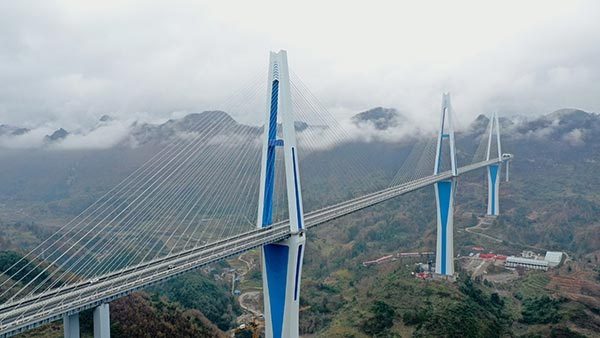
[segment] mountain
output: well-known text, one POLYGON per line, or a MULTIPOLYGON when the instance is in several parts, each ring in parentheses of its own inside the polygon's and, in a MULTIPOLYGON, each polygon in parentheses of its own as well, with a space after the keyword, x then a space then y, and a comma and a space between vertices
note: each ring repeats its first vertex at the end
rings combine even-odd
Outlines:
POLYGON ((45 136, 45 140, 48 142, 52 142, 64 139, 65 138, 69 135, 69 132, 62 128, 57 129, 59 130, 54 131, 51 135, 47 135, 45 136))
POLYGON ((484 133, 489 123, 489 119, 486 115, 481 114, 476 117, 476 119, 469 125, 468 129, 469 131, 477 134, 481 134, 484 133))
MULTIPOLYGON (((122 128, 122 133, 117 135, 120 141, 113 146, 95 149, 77 148, 61 149, 61 142, 76 135, 60 128, 47 137, 47 146, 54 150, 50 152, 42 148, 25 151, 17 149, 0 149, 0 201, 5 200, 53 203, 60 201, 62 206, 69 208, 65 199, 77 204, 104 191, 165 146, 175 140, 201 134, 222 135, 224 140, 232 137, 232 133, 244 134, 258 137, 263 128, 240 124, 223 111, 205 111, 170 120, 160 124, 136 122, 127 127, 110 118, 103 118, 102 124, 92 131, 100 138, 112 138, 112 128, 122 128)), ((504 151, 508 152, 517 148, 516 169, 523 165, 530 172, 545 172, 562 165, 566 170, 575 163, 594 163, 600 147, 600 117, 596 114, 570 109, 555 112, 529 120, 501 118, 504 151)), ((311 153, 311 161, 300 162, 308 177, 331 189, 345 184, 338 183, 353 176, 349 173, 332 172, 323 176, 320 168, 331 163, 346 163, 349 167, 358 163, 370 172, 371 179, 385 181, 387 176, 393 176, 416 140, 399 144, 392 141, 367 141, 357 138, 338 141, 333 149, 311 153)), ((457 155, 461 163, 471 161, 487 125, 488 118, 481 114, 471 124, 467 131, 457 134, 457 155)), ((395 109, 378 107, 355 115, 352 119, 358 125, 370 125, 377 131, 383 132, 407 119, 395 109)), ((325 133, 327 126, 313 126, 297 120, 296 125, 300 148, 305 144, 303 133, 309 129, 325 133)), ((324 203, 322 196, 314 196, 314 201, 324 203)), ((85 135, 77 135, 81 139, 80 143, 85 145, 85 135)), ((304 197, 310 202, 313 197, 308 194, 304 197)), ((559 175, 553 171, 548 175, 559 175)), ((19 129, 11 126, 10 131, 19 129)))
POLYGON ((577 121, 581 121, 586 119, 593 115, 589 113, 582 110, 571 108, 564 108, 555 111, 547 115, 546 114, 546 118, 550 120, 561 119, 567 119, 574 122, 577 121))
POLYGON ((9 125, 4 124, 0 124, 0 136, 8 135, 13 136, 17 136, 22 135, 30 131, 29 129, 25 128, 17 127, 9 125))
POLYGON ((396 127, 403 123, 407 121, 406 117, 396 110, 397 109, 390 108, 377 107, 360 113, 353 116, 352 119, 353 123, 358 126, 371 126, 378 130, 386 130, 390 128, 396 127))
POLYGON ((102 122, 109 122, 114 120, 114 118, 108 115, 104 115, 100 117, 99 121, 102 122))
MULTIPOLYGON (((458 280, 454 283, 417 280, 412 274, 416 269, 413 261, 399 260, 374 267, 364 267, 362 262, 394 253, 435 250, 435 199, 432 188, 426 188, 339 219, 310 231, 306 250, 301 293, 301 333, 328 337, 409 336, 456 336, 479 337, 520 336, 593 336, 600 328, 598 297, 600 274, 600 193, 600 115, 570 108, 527 119, 519 117, 501 119, 503 151, 516 155, 510 165, 511 181, 501 183, 500 217, 484 231, 498 240, 481 237, 465 230, 477 223, 477 216, 485 212, 485 174, 481 171, 460 177, 456 196, 455 225, 455 253, 467 258, 475 246, 484 246, 486 251, 518 255, 523 250, 558 250, 567 252, 569 257, 563 266, 553 271, 513 273, 508 280, 494 280, 494 276, 508 274, 502 267, 491 268, 477 278, 470 279, 462 258, 457 259, 458 280)), ((193 133, 214 133, 210 124, 217 120, 226 134, 236 128, 259 136, 262 128, 241 125, 224 112, 214 111, 195 114, 158 124, 133 123, 121 144, 106 149, 54 150, 0 150, 0 246, 12 250, 22 250, 40 243, 57 222, 67 221, 162 148, 169 141, 193 133)), ((401 144, 388 141, 367 141, 357 138, 325 147, 321 151, 301 154, 300 160, 304 206, 306 211, 347 198, 361 188, 356 182, 369 186, 388 185, 417 140, 401 144), (359 176, 351 168, 363 166, 359 176)), ((189 309, 212 310, 203 314, 222 329, 230 324, 235 311, 227 310, 220 319, 216 310, 234 302, 224 297, 199 297, 183 278, 155 291, 189 309), (220 300, 204 306, 190 300, 220 300)), ((469 128, 456 136, 458 160, 460 164, 470 163, 479 143, 486 141, 487 117, 480 115, 472 122, 469 128)), ((359 127, 368 127, 382 133, 406 120, 394 109, 376 108, 356 115, 352 120, 359 127)), ((260 283, 260 273, 256 268, 248 276, 248 290, 255 290, 260 283)), ((300 142, 302 132, 315 126, 296 122, 300 142)), ((203 296, 218 292, 211 285, 203 296)), ((154 299, 151 306, 165 306, 154 299)), ((223 182, 223 190, 233 183, 223 182)), ((256 262, 258 253, 250 253, 256 262)), ((139 299, 147 308, 147 300, 139 299)))
POLYGON ((596 114, 574 109, 561 109, 536 119, 517 124, 512 128, 514 133, 526 137, 533 139, 548 139, 556 141, 560 141, 570 137, 568 133, 585 133, 589 131, 587 136, 596 139, 596 135, 595 131, 600 127, 600 117, 596 114))
MULTIPOLYGON (((156 125, 157 124, 141 123, 135 122, 130 128, 130 139, 134 141, 136 145, 153 144, 158 144, 166 142, 182 134, 191 132, 198 133, 215 132, 215 127, 218 126, 217 131, 231 130, 231 129, 239 126, 237 122, 226 113, 222 111, 204 111, 206 112, 189 114, 180 119, 171 119, 164 123, 156 125)), ((249 126, 246 128, 254 128, 249 126)))

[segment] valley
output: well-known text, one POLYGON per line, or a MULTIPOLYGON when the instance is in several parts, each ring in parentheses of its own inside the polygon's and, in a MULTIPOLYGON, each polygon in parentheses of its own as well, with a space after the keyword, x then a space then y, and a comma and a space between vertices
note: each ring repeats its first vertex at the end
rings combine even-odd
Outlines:
MULTIPOLYGON (((455 232, 458 279, 455 283, 415 278, 415 260, 398 259, 367 266, 362 263, 400 252, 427 252, 435 250, 435 208, 432 189, 424 189, 333 221, 310 232, 305 256, 302 283, 300 325, 302 334, 308 337, 435 336, 442 334, 437 323, 446 323, 446 336, 492 337, 497 336, 594 336, 599 329, 600 237, 600 196, 594 193, 600 186, 595 174, 600 166, 600 119, 596 114, 573 110, 550 114, 524 123, 502 119, 507 132, 503 136, 504 148, 518 154, 511 166, 511 182, 501 182, 501 214, 495 221, 478 217, 484 213, 485 181, 481 173, 467 175, 459 181, 455 217, 455 232), (468 258, 474 247, 484 247, 486 252, 517 256, 527 249, 542 253, 550 250, 563 251, 569 256, 560 267, 546 271, 508 270, 500 263, 468 258), (567 136, 574 130, 582 130, 584 143, 574 143, 567 136)), ((0 250, 23 253, 84 208, 145 159, 124 146, 95 151, 93 164, 84 165, 92 155, 82 151, 52 152, 41 149, 26 154, 13 151, 0 151, 0 168, 6 175, 0 176, 0 250)), ((172 320, 196 318, 188 330, 213 330, 207 336, 231 334, 235 328, 260 320, 261 279, 258 253, 254 251, 125 298, 114 305, 123 311, 150 311, 158 324, 166 326, 151 329, 167 334, 172 320), (231 291, 231 273, 234 269, 239 282, 231 291)), ((330 160, 350 162, 360 157, 341 148, 310 154, 313 166, 303 167, 306 210, 311 210, 348 193, 330 183, 352 179, 352 173, 327 172, 317 167, 330 160), (317 181, 315 171, 322 174, 317 181)), ((356 139, 371 160, 364 164, 373 172, 371 184, 380 184, 392 178, 401 159, 389 160, 392 154, 407 153, 412 141, 397 144, 380 141, 365 142, 356 139), (384 164, 376 170, 373 163, 384 164)), ((177 134, 171 128, 186 128, 186 121, 170 121, 161 127, 147 127, 140 153, 148 155, 157 149, 161 137, 177 134)), ((466 147, 484 133, 485 118, 481 117, 458 135, 459 159, 466 162, 476 149, 466 147)), ((114 336, 126 336, 136 329, 136 320, 120 321, 117 309, 114 336)), ((387 111, 386 120, 377 114, 360 115, 363 124, 369 124, 369 117, 376 116, 378 129, 394 128, 385 124, 395 117, 387 111)), ((61 334, 60 324, 53 324, 24 336, 61 334)), ((193 117, 196 124, 202 115, 193 117)))

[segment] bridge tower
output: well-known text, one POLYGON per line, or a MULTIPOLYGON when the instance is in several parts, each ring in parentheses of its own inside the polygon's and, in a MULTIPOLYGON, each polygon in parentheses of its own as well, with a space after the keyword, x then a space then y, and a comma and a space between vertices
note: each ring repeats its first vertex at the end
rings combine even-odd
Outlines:
POLYGON ((437 142, 436 155, 434 167, 434 175, 442 173, 442 164, 449 161, 452 177, 434 184, 437 210, 437 235, 436 258, 436 266, 435 271, 437 275, 454 275, 453 225, 453 213, 457 171, 456 161, 454 131, 451 102, 449 93, 444 93, 442 99, 440 127, 437 142), (450 150, 446 152, 443 151, 446 147, 450 150), (449 156, 449 159, 445 159, 444 156, 449 156))
POLYGON ((275 160, 277 147, 282 148, 285 166, 285 177, 291 237, 278 243, 269 244, 262 246, 262 268, 265 326, 266 337, 299 337, 299 301, 300 283, 303 252, 305 245, 304 224, 300 180, 298 166, 298 159, 290 90, 290 83, 286 50, 270 53, 268 84, 269 89, 266 113, 262 155, 261 176, 257 227, 271 227, 273 220, 273 196, 275 188, 275 160), (281 127, 282 140, 278 138, 278 127, 281 127))
MULTIPOLYGON (((493 113, 490 119, 489 126, 488 144, 487 146, 486 161, 494 159, 493 144, 495 140, 497 153, 498 162, 488 166, 487 174, 488 180, 488 192, 487 215, 494 216, 499 215, 499 189, 501 165, 502 154, 499 127, 499 122, 497 114, 493 113), (494 141, 494 134, 496 137, 494 141)), ((508 162, 507 165, 507 174, 506 178, 508 181, 508 162)))

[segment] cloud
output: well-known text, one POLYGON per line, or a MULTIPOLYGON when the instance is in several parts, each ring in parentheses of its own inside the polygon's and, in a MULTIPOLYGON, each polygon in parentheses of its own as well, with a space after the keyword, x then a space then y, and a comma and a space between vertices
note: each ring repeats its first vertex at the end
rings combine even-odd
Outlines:
POLYGON ((554 131, 559 127, 560 123, 560 119, 554 119, 551 124, 545 127, 528 130, 525 134, 526 137, 528 137, 540 140, 544 140, 551 136, 554 131))
POLYGON ((581 146, 585 144, 584 138, 585 134, 585 130, 579 129, 580 128, 575 128, 563 136, 563 140, 567 142, 572 146, 581 146))
MULTIPOLYGON (((130 140, 131 125, 130 121, 123 121, 114 120, 103 122, 90 129, 81 129, 72 131, 63 139, 51 141, 47 139, 47 135, 52 135, 58 128, 46 125, 33 128, 27 132, 19 135, 6 135, 0 136, 0 149, 22 149, 45 148, 49 150, 69 150, 92 149, 107 149, 130 140)), ((126 144, 130 146, 135 146, 134 140, 126 144)))
POLYGON ((394 107, 408 114, 420 128, 434 130, 437 126, 441 93, 449 90, 453 95, 457 128, 463 127, 479 114, 495 111, 505 114, 542 114, 567 106, 576 106, 589 111, 600 111, 600 58, 600 3, 593 1, 509 1, 493 4, 475 1, 431 2, 388 1, 375 5, 361 1, 299 2, 254 1, 236 3, 171 1, 167 2, 121 1, 84 2, 63 0, 43 2, 25 1, 1 1, 0 42, 0 122, 20 126, 55 124, 70 130, 94 125, 99 117, 108 113, 124 120, 143 115, 149 119, 167 118, 174 112, 219 109, 236 112, 240 122, 261 124, 265 107, 265 70, 269 50, 288 49, 291 67, 338 120, 376 106, 394 107), (233 94, 239 91, 263 96, 250 100, 246 96, 233 94))
POLYGON ((45 136, 51 134, 55 129, 45 126, 32 129, 28 132, 24 133, 20 135, 4 135, 0 136, 0 148, 9 149, 28 149, 39 148, 45 145, 44 140, 45 136))
POLYGON ((228 133, 223 134, 219 134, 214 136, 207 140, 206 144, 209 145, 218 146, 224 148, 237 148, 251 144, 256 148, 260 148, 262 145, 262 138, 257 135, 253 133, 243 135, 239 135, 228 133))
POLYGON ((429 132, 429 128, 424 128, 420 127, 418 122, 409 120, 394 126, 391 126, 385 129, 379 129, 372 123, 362 123, 356 124, 351 119, 341 121, 343 128, 354 139, 366 142, 371 142, 375 141, 395 143, 405 141, 412 138, 423 136, 434 138, 436 136, 429 132))
POLYGON ((53 149, 62 150, 89 149, 108 149, 128 139, 130 133, 130 129, 129 125, 120 121, 110 121, 112 122, 102 124, 98 127, 87 132, 75 133, 71 133, 61 140, 49 144, 49 148, 53 149))

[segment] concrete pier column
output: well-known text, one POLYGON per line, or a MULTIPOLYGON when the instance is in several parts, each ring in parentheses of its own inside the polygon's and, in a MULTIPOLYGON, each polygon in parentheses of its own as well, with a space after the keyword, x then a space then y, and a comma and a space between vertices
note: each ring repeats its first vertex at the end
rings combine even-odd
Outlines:
POLYGON ((79 314, 80 313, 75 313, 77 314, 67 315, 63 317, 64 333, 64 337, 67 338, 78 338, 80 337, 79 314))
POLYGON ((93 317, 94 337, 97 338, 110 338, 110 323, 109 304, 105 303, 95 308, 93 313, 93 317))

